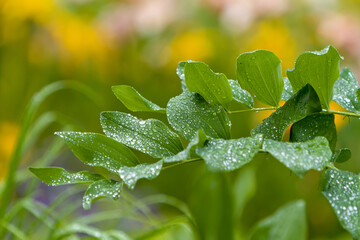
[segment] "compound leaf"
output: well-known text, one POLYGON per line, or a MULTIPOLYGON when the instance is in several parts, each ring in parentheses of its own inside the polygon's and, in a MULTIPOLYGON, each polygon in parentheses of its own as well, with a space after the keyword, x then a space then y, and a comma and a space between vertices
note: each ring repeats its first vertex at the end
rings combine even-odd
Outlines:
POLYGON ((263 120, 264 121, 251 131, 251 135, 263 134, 264 138, 267 138, 279 141, 281 141, 286 130, 292 123, 300 120, 310 114, 316 112, 322 111, 319 99, 314 90, 310 85, 307 85, 299 91, 288 100, 283 106, 278 109, 267 118, 263 120))
POLYGON ((308 170, 313 169, 319 171, 323 170, 326 166, 331 160, 332 154, 330 147, 329 149, 328 141, 323 137, 317 137, 311 140, 304 142, 297 142, 293 143, 289 142, 282 142, 276 141, 269 139, 264 139, 263 150, 268 152, 291 170, 300 177, 304 176, 308 170))
POLYGON ((323 195, 327 198, 335 212, 335 213, 341 224, 346 230, 350 232, 355 239, 360 239, 360 178, 359 174, 355 174, 350 172, 331 169, 328 169, 323 175, 321 184, 322 190, 323 195))
POLYGON ((109 198, 113 200, 117 200, 120 196, 120 194, 123 184, 122 182, 118 182, 110 179, 105 179, 94 182, 90 185, 86 191, 83 198, 83 208, 86 209, 90 209, 92 203, 93 203, 97 200, 103 198, 109 198))
POLYGON ((90 166, 102 167, 112 172, 117 173, 118 169, 122 166, 136 166, 139 162, 137 158, 132 151, 120 143, 104 135, 96 133, 70 132, 58 132, 54 134, 56 134, 63 138, 68 146, 71 150, 81 161, 90 166))
POLYGON ((252 160, 256 153, 260 150, 263 140, 261 135, 256 135, 258 136, 236 139, 226 140, 220 139, 216 139, 210 140, 206 146, 202 148, 197 147, 196 153, 205 160, 207 167, 212 171, 230 171, 235 170, 239 168, 252 160))
POLYGON ((230 139, 230 121, 228 116, 223 107, 219 106, 211 105, 198 94, 196 94, 185 91, 180 95, 175 97, 170 100, 167 106, 167 114, 168 120, 172 127, 189 141, 194 137, 198 130, 202 129, 207 136, 214 138, 219 138, 230 139))
POLYGON ((130 189, 134 189, 136 182, 140 179, 145 178, 149 180, 151 180, 157 177, 160 173, 162 168, 163 162, 162 160, 152 164, 141 164, 134 167, 121 167, 118 172, 120 177, 124 182, 130 189))
POLYGON ((257 50, 255 51, 241 54, 237 59, 237 78, 241 86, 245 89, 252 93, 263 103, 267 105, 274 106, 278 106, 280 100, 282 95, 284 85, 281 68, 281 61, 273 52, 265 50, 257 50))
POLYGON ((334 115, 326 113, 314 113, 297 122, 292 125, 290 133, 290 142, 304 142, 313 139, 317 136, 322 136, 326 138, 332 151, 335 152, 336 145, 337 141, 337 135, 336 128, 334 120, 334 115))
POLYGON ((75 173, 70 173, 64 169, 59 167, 48 167, 46 168, 29 168, 30 171, 37 177, 42 181, 47 184, 53 186, 57 186, 69 184, 79 184, 92 183, 99 180, 104 178, 100 175, 96 174, 86 171, 83 171, 75 173))
POLYGON ((278 210, 271 216, 263 220, 257 224, 252 233, 249 240, 286 240, 290 239, 295 240, 307 240, 307 232, 305 201, 299 200, 288 204, 284 206, 278 210))
POLYGON ((142 152, 156 158, 168 157, 176 154, 183 149, 181 141, 178 135, 173 132, 162 122, 155 119, 141 120, 129 114, 120 112, 102 112, 100 118, 103 129, 106 135, 127 146, 142 152))
POLYGON ((360 101, 358 98, 357 93, 359 92, 360 88, 356 79, 354 75, 348 68, 344 68, 340 75, 339 79, 335 82, 333 92, 333 100, 339 104, 346 109, 352 112, 359 113, 360 111, 360 101))
POLYGON ((221 105, 227 108, 232 100, 232 91, 227 78, 223 73, 214 73, 209 67, 209 66, 202 62, 189 61, 185 64, 184 73, 185 77, 185 81, 187 88, 190 92, 194 92, 198 93, 206 100, 213 104, 221 105))
POLYGON ((323 108, 328 109, 333 96, 333 88, 334 84, 339 77, 339 68, 341 57, 336 49, 332 46, 329 46, 324 49, 320 51, 306 52, 300 55, 297 59, 295 63, 295 68, 287 71, 287 75, 295 92, 299 91, 302 88, 307 84, 310 84, 315 90, 319 98, 323 108))
POLYGON ((244 105, 249 108, 253 108, 254 106, 254 101, 250 93, 247 91, 241 88, 240 84, 237 81, 233 80, 230 79, 229 81, 230 87, 231 85, 233 100, 234 100, 244 105))
POLYGON ((114 86, 113 85, 112 90, 116 97, 130 110, 136 112, 140 111, 145 112, 156 112, 165 113, 166 109, 162 108, 148 100, 138 93, 133 87, 126 85, 117 85, 119 86, 114 86))

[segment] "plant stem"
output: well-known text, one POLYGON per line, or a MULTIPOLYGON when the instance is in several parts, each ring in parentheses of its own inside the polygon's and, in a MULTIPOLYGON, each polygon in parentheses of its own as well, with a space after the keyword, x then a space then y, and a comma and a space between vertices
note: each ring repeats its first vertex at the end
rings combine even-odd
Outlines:
POLYGON ((240 110, 228 111, 229 114, 239 113, 248 112, 256 112, 261 111, 276 110, 279 108, 277 107, 268 107, 266 108, 256 108, 248 109, 240 110))
POLYGON ((350 112, 337 111, 333 110, 328 110, 329 114, 330 113, 341 115, 352 117, 355 117, 360 118, 360 114, 358 114, 350 112))
POLYGON ((203 160, 200 158, 193 158, 195 159, 184 160, 171 165, 166 166, 161 169, 164 170, 180 165, 184 164, 198 161, 203 160))

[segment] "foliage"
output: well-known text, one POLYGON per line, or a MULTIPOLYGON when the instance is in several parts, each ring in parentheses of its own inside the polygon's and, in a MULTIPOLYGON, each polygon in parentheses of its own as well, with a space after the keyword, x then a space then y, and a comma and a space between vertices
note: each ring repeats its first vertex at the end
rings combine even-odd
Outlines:
MULTIPOLYGON (((222 198, 227 194, 226 181, 221 172, 237 170, 252 160, 256 154, 269 153, 301 178, 311 169, 324 172, 322 184, 323 193, 330 203, 343 227, 351 233, 355 239, 360 239, 359 204, 360 200, 359 175, 339 170, 334 167, 334 162, 348 160, 351 154, 347 148, 336 151, 336 131, 334 123, 334 113, 359 118, 359 87, 349 69, 344 69, 339 78, 339 64, 341 57, 332 45, 321 51, 301 54, 297 60, 293 70, 287 71, 288 79, 283 79, 281 72, 281 61, 271 52, 262 50, 241 54, 237 60, 237 81, 228 79, 224 74, 214 73, 205 63, 189 61, 180 63, 177 72, 182 82, 183 93, 169 100, 166 110, 146 99, 130 86, 113 86, 114 95, 130 110, 152 112, 166 115, 170 125, 175 131, 160 120, 152 119, 143 120, 130 114, 119 112, 102 112, 100 119, 105 135, 92 133, 62 132, 57 134, 63 137, 70 148, 79 159, 86 164, 103 168, 111 178, 86 172, 73 173, 57 168, 31 168, 32 172, 43 181, 54 185, 78 183, 91 184, 84 195, 84 208, 88 208, 97 199, 105 197, 117 200, 123 191, 123 183, 132 190, 140 178, 152 179, 168 168, 195 161, 203 161, 210 172, 214 172, 214 178, 221 179, 211 186, 215 189, 211 198, 219 204, 232 205, 222 198), (260 111, 265 110, 277 110, 251 131, 251 136, 237 139, 231 139, 230 122, 229 114, 260 111), (147 154, 155 160, 151 163, 146 163, 136 158, 131 149, 147 154), (331 110, 328 105, 332 99, 351 112, 340 112, 331 110), (260 101, 270 106, 265 108, 255 108, 251 93, 260 101), (229 110, 233 101, 239 102, 248 109, 229 110), (291 125, 290 142, 284 141, 285 130, 291 125), (281 99, 287 100, 283 106, 279 107, 281 99), (187 146, 183 148, 183 142, 187 142, 187 146)), ((251 239, 306 239, 307 233, 305 207, 305 202, 301 200, 282 207, 272 216, 262 221, 254 228, 251 239)), ((219 238, 219 224, 206 231, 201 225, 210 219, 197 218, 200 236, 206 238, 211 230, 219 238)), ((226 230, 232 223, 230 207, 222 212, 226 230)), ((225 239, 233 239, 231 229, 225 239)), ((204 198, 199 204, 208 204, 204 198)), ((211 184, 211 179, 203 185, 211 184)))

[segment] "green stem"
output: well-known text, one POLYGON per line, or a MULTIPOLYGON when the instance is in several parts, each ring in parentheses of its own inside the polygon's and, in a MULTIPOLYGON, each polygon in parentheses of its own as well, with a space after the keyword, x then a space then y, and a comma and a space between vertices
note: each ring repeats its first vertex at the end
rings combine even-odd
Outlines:
POLYGON ((327 163, 326 167, 332 169, 340 171, 339 170, 339 169, 335 167, 333 163, 332 162, 328 164, 327 163))
POLYGON ((177 162, 174 164, 163 167, 162 170, 164 170, 177 166, 184 164, 198 161, 203 160, 200 158, 195 158, 193 159, 185 160, 177 162))
POLYGON ((355 117, 360 118, 360 114, 358 114, 350 112, 345 112, 332 110, 328 110, 327 112, 335 114, 347 116, 351 117, 355 117))
POLYGON ((256 108, 248 109, 240 110, 228 111, 229 114, 239 113, 250 112, 268 111, 269 110, 276 110, 280 107, 269 107, 265 108, 256 108))

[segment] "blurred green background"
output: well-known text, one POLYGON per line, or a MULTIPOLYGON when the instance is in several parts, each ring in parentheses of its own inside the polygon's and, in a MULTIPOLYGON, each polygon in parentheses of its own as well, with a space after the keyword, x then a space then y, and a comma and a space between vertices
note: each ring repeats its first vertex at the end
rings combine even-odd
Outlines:
MULTIPOLYGON (((180 83, 175 71, 179 60, 197 60, 206 62, 216 72, 223 72, 230 78, 235 79, 235 60, 240 53, 257 49, 266 49, 275 52, 282 61, 283 74, 288 69, 293 68, 296 57, 304 51, 321 49, 330 44, 334 45, 344 57, 341 67, 347 66, 360 78, 360 1, 354 0, 130 0, 1 0, 0 8, 0 185, 4 182, 8 169, 9 162, 19 131, 24 110, 33 94, 49 83, 60 80, 81 82, 97 93, 93 100, 75 91, 62 91, 50 97, 42 106, 39 114, 49 111, 56 113, 65 121, 75 125, 77 130, 100 132, 99 113, 106 110, 128 111, 116 100, 111 91, 111 85, 127 84, 133 86, 144 96, 161 106, 166 106, 168 100, 181 92, 180 83)), ((245 239, 253 225, 289 201, 301 198, 306 199, 309 231, 309 239, 352 239, 342 229, 327 201, 321 194, 318 185, 320 175, 316 172, 309 172, 304 179, 300 179, 268 155, 259 155, 256 159, 239 171, 220 176, 208 173, 203 164, 199 162, 167 170, 153 181, 140 181, 132 195, 135 199, 159 193, 175 197, 188 204, 195 217, 201 236, 210 236, 220 226, 234 228, 237 239, 245 239)), ((356 172, 360 172, 360 122, 337 116, 336 122, 339 133, 338 147, 349 147, 353 153, 352 160, 337 167, 356 172)), ((62 124, 52 123, 25 155, 19 171, 32 178, 26 168, 43 155, 54 137, 52 132, 62 129, 62 124)), ((233 138, 249 135, 249 130, 271 113, 239 114, 231 117, 233 138)), ((50 165, 65 166, 69 170, 78 170, 86 168, 64 147, 62 152, 50 165)), ((120 216, 111 226, 131 234, 142 229, 152 229, 152 225, 147 226, 127 221, 122 221, 120 216)), ((174 209, 156 205, 150 209, 158 221, 163 222, 180 215, 174 209)), ((42 201, 49 203, 60 195, 62 191, 41 185, 36 196, 42 201)), ((172 235, 159 235, 153 239, 190 239, 189 233, 185 229, 172 229, 172 235)), ((122 204, 104 200, 94 205, 97 209, 115 208, 122 204)), ((15 202, 23 197, 21 184, 14 197, 15 202)), ((135 114, 144 118, 159 117, 153 114, 135 114)), ((79 197, 72 202, 80 207, 82 201, 79 197)), ((136 153, 146 162, 154 161, 136 153)), ((78 216, 87 215, 85 211, 77 211, 78 216)), ((339 105, 333 104, 332 109, 340 109, 339 105)), ((111 227, 99 224, 103 228, 111 227)))

